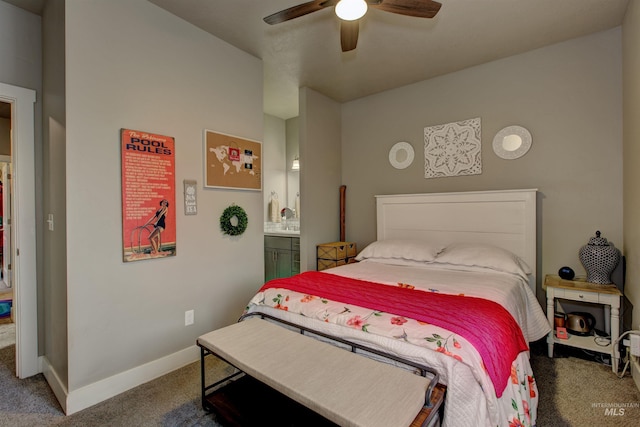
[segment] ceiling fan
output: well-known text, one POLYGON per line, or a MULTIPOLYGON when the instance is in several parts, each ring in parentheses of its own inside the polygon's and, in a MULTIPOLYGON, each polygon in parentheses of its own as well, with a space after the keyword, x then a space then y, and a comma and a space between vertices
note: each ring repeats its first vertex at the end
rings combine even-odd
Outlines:
POLYGON ((284 22, 328 7, 335 6, 335 12, 341 20, 341 43, 342 51, 346 52, 356 48, 359 31, 359 20, 366 12, 369 7, 387 12, 422 18, 434 18, 442 4, 431 0, 313 0, 302 4, 291 7, 275 13, 264 18, 265 22, 272 25, 284 22))

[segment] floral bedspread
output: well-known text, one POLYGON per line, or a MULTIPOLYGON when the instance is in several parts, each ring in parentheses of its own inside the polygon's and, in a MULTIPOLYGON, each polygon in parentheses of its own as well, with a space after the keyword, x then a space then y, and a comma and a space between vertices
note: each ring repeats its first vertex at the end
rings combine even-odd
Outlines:
MULTIPOLYGON (((289 320, 297 316, 303 316, 306 321, 322 321, 335 335, 335 328, 340 327, 353 335, 343 337, 376 347, 409 359, 432 366, 440 373, 442 382, 448 386, 448 396, 445 408, 444 425, 455 426, 471 425, 504 426, 535 426, 538 392, 526 352, 520 353, 511 364, 511 370, 503 390, 496 391, 479 353, 466 338, 436 325, 393 313, 362 307, 356 304, 331 300, 322 296, 290 290, 283 287, 273 287, 261 290, 252 298, 247 307, 247 312, 274 310, 289 320), (464 375, 468 369, 473 375, 464 375)), ((397 283, 398 288, 414 287, 410 284, 397 283)), ((436 310, 436 307, 427 307, 426 310, 436 310)), ((330 280, 332 274, 326 274, 330 280)))

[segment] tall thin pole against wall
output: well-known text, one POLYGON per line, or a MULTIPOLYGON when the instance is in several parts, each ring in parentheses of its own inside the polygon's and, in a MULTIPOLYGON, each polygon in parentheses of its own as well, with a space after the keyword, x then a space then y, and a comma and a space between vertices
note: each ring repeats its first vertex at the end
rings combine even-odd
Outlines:
POLYGON ((346 238, 345 235, 345 213, 346 185, 341 185, 340 188, 340 242, 344 242, 346 238))

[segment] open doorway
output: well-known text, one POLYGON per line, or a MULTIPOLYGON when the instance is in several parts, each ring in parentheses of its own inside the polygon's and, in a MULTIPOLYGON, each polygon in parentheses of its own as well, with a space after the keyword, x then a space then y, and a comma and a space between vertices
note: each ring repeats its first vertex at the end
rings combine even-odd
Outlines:
POLYGON ((0 348, 15 344, 14 301, 14 294, 11 281, 11 251, 9 242, 11 238, 10 226, 11 208, 11 187, 10 183, 11 171, 11 104, 0 101, 0 222, 0 348))
POLYGON ((11 205, 11 186, 10 182, 11 176, 11 104, 4 102, 0 102, 0 228, 0 349, 15 344, 15 334, 16 330, 14 320, 14 294, 11 281, 11 250, 10 245, 11 233, 10 229, 11 205))
MULTIPOLYGON (((16 331, 16 373, 19 378, 31 377, 41 371, 38 358, 37 295, 35 216, 35 109, 35 90, 0 83, 0 103, 9 105, 9 112, 10 134, 10 156, 5 163, 9 163, 10 189, 3 183, 3 192, 10 191, 11 228, 9 233, 11 244, 10 255, 11 287, 13 294, 12 312, 16 331)), ((7 256, 6 247, 2 255, 7 256)), ((6 228, 2 234, 8 234, 6 228)))
POLYGON ((12 165, 10 156, 0 155, 0 282, 7 288, 12 288, 12 273, 11 268, 13 259, 11 226, 12 218, 12 187, 11 183, 12 175, 12 165))

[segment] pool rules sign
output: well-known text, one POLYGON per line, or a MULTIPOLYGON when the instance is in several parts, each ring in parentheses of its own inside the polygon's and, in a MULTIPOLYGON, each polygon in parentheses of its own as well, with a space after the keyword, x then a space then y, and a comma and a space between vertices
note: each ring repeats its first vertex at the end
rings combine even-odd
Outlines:
POLYGON ((173 137, 126 129, 121 129, 122 214, 123 226, 123 262, 172 256, 176 255, 175 176, 175 142, 173 137))

